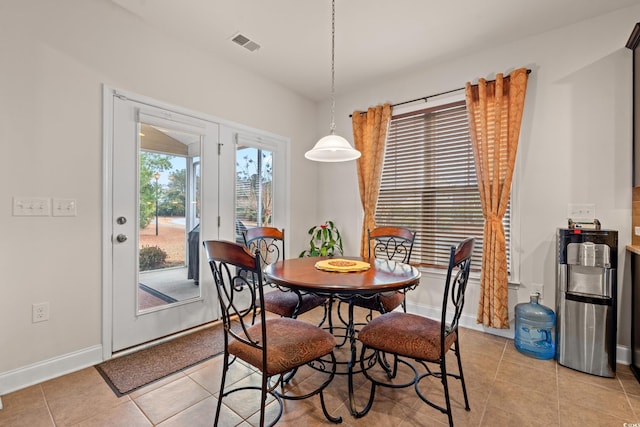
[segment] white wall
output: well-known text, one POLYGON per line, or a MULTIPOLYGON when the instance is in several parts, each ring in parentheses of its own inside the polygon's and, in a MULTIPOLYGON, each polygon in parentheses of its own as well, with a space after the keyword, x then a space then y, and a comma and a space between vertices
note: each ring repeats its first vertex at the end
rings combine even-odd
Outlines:
MULTIPOLYGON (((624 246, 631 241, 631 168, 632 52, 624 47, 640 14, 640 6, 631 8, 517 42, 509 43, 439 64, 428 64, 368 85, 354 92, 338 94, 336 101, 336 132, 352 140, 349 113, 385 102, 400 102, 463 87, 467 81, 476 82, 479 77, 494 78, 496 73, 526 67, 531 69, 518 154, 517 179, 519 187, 517 205, 521 229, 514 248, 519 258, 521 285, 510 290, 510 317, 515 303, 527 301, 533 283, 544 284, 544 304, 555 309, 555 232, 558 227, 566 227, 568 204, 595 204, 597 216, 605 227, 619 231, 619 345, 619 356, 626 357, 624 347, 630 345, 630 274, 624 246)), ((355 164, 322 165, 324 177, 318 186, 321 199, 322 218, 334 219, 343 232, 348 253, 357 253, 362 212, 358 195, 355 164)), ((438 308, 442 278, 425 275, 419 288, 409 295, 408 302, 424 314, 433 314, 438 308)), ((480 286, 476 280, 468 291, 464 322, 467 326, 478 327, 475 321, 480 286)), ((319 110, 318 129, 328 122, 325 112, 329 109, 322 106, 319 110)), ((513 336, 513 330, 489 332, 513 336)), ((336 60, 336 79, 340 77, 340 64, 336 60)))
MULTIPOLYGON (((291 254, 304 249, 307 228, 325 219, 335 219, 345 234, 346 253, 357 253, 362 219, 354 163, 316 165, 303 159, 303 153, 329 129, 328 106, 314 104, 281 87, 223 61, 214 60, 162 36, 112 4, 102 0, 6 0, 0 3, 0 115, 1 119, 0 194, 0 272, 0 379, 17 376, 33 368, 42 376, 59 374, 46 371, 51 362, 101 345, 101 281, 102 83, 287 137, 291 139, 291 198, 293 205, 289 234, 291 254), (12 196, 46 196, 78 199, 78 217, 23 218, 11 216, 12 196), (35 324, 31 323, 31 303, 50 301, 51 320, 35 324)), ((441 64, 426 65, 349 94, 338 94, 336 118, 338 134, 351 136, 350 112, 385 101, 398 102, 459 87, 466 82, 523 66, 532 68, 519 151, 519 205, 522 228, 518 247, 523 286, 511 294, 511 306, 527 299, 529 283, 545 283, 545 304, 554 306, 554 229, 564 225, 568 203, 594 203, 603 225, 620 231, 620 325, 619 343, 629 345, 629 282, 623 247, 630 241, 631 189, 631 53, 623 47, 640 12, 640 6, 571 27, 441 64)), ((410 302, 427 313, 438 302, 438 281, 426 276, 418 290, 411 294, 410 302)), ((478 289, 475 283, 470 290, 466 313, 470 323, 475 317, 478 289)), ((0 383, 0 394, 9 390, 0 383)))
MULTIPOLYGON (((0 394, 8 390, 2 379, 19 377, 23 369, 47 376, 50 364, 72 370, 79 366, 68 366, 61 360, 100 346, 102 342, 101 225, 102 205, 102 88, 104 84, 290 138, 292 159, 300 159, 315 141, 315 104, 273 83, 225 62, 209 58, 154 31, 126 12, 104 0, 7 0, 0 2, 0 50, 2 57, 0 71, 0 139, 2 146, 0 170, 1 289, 0 308, 0 394), (77 217, 12 217, 12 196, 45 196, 77 199, 77 217), (34 324, 31 320, 32 303, 50 301, 50 321, 34 324)), ((306 184, 315 180, 316 164, 293 160, 291 167, 291 195, 297 214, 292 216, 288 235, 292 241, 305 241, 308 221, 303 218, 314 213, 316 201, 306 184)))

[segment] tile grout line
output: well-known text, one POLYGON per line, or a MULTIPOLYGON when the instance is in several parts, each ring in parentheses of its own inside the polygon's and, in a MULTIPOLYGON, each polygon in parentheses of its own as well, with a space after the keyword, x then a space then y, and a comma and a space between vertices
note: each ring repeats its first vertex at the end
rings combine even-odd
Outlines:
POLYGON ((634 421, 636 422, 640 421, 639 417, 638 419, 638 414, 634 408, 634 407, 631 402, 631 400, 627 391, 627 390, 619 376, 620 375, 616 375, 616 377, 625 395, 625 399, 626 399, 629 406, 634 417, 634 421))
POLYGON ((483 410, 478 423, 478 426, 482 426, 483 421, 486 414, 487 409, 491 396, 496 385, 497 377, 500 367, 504 359, 506 352, 508 341, 503 344, 503 349, 496 368, 491 386, 484 405, 483 410))
POLYGON ((51 421, 54 426, 58 426, 53 416, 47 397, 41 382, 38 386, 45 404, 49 416, 51 421))

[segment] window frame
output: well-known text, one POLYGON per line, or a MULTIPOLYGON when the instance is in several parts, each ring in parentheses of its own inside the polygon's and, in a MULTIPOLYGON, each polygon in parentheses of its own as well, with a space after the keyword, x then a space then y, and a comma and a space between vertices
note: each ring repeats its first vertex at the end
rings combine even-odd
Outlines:
MULTIPOLYGON (((511 187, 510 226, 511 224, 510 245, 510 266, 508 274, 508 283, 516 285, 520 284, 520 249, 521 245, 520 240, 521 233, 519 187, 520 156, 517 156, 511 187)), ((392 117, 414 112, 428 108, 432 108, 465 100, 465 94, 463 90, 461 92, 430 98, 427 101, 426 106, 424 102, 416 103, 411 103, 399 106, 393 108, 392 117)), ((431 275, 445 275, 447 270, 439 267, 426 266, 423 265, 418 267, 422 271, 431 275)), ((480 268, 475 271, 472 271, 470 277, 475 278, 480 278, 480 268)))
POLYGON ((219 222, 219 236, 208 237, 232 241, 236 240, 237 236, 236 229, 236 205, 235 201, 236 191, 236 134, 240 133, 247 138, 253 138, 256 142, 255 148, 265 148, 273 153, 273 223, 275 227, 289 229, 291 208, 290 191, 290 140, 279 135, 236 124, 222 123, 220 127, 220 142, 217 147, 218 155, 218 175, 221 181, 220 185, 219 208, 218 216, 219 222))
POLYGON ((238 219, 236 209, 236 179, 237 175, 236 158, 237 150, 239 146, 258 150, 258 152, 267 151, 271 153, 272 181, 272 218, 269 226, 280 228, 287 228, 289 224, 289 217, 290 207, 288 193, 289 195, 289 188, 288 141, 275 135, 264 132, 249 131, 235 128, 231 130, 231 137, 233 144, 233 174, 234 178, 233 193, 233 207, 234 227, 238 219))

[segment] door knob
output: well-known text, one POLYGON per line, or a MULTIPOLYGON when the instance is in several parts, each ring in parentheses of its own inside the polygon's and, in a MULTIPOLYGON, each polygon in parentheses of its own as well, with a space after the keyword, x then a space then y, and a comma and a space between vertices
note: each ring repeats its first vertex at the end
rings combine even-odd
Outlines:
POLYGON ((127 236, 123 234, 119 234, 118 236, 117 234, 116 240, 121 243, 126 241, 127 240, 127 236))

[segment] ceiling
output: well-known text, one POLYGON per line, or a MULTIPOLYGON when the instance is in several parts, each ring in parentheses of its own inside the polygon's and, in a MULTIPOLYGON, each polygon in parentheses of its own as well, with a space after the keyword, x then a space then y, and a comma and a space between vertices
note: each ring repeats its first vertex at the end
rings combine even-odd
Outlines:
MULTIPOLYGON (((640 4, 640 0, 424 0, 336 0, 335 93, 350 90, 400 71, 462 55, 487 44, 503 44, 568 25, 632 5, 640 4)), ((165 33, 211 55, 239 65, 278 83, 312 100, 319 101, 330 97, 331 83, 331 0, 110 0, 165 33), (261 46, 253 52, 231 41, 238 32, 261 46)))

